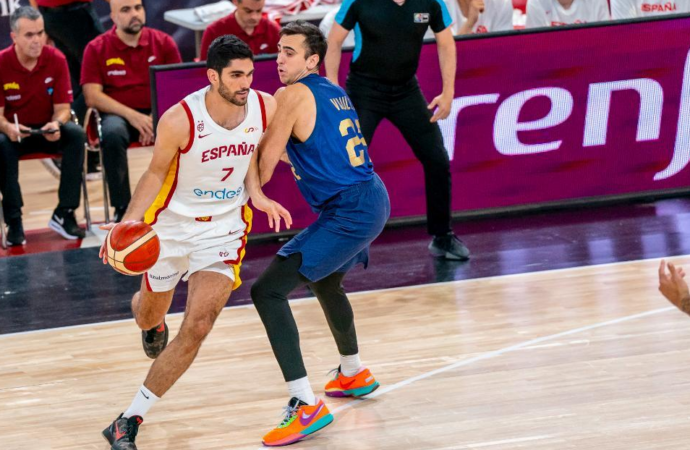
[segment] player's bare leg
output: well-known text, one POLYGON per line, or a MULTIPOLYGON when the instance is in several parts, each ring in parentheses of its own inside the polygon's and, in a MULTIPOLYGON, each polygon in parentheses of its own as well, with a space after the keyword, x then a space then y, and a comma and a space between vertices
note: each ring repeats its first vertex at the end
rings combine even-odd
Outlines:
POLYGON ((178 334, 154 362, 144 383, 146 387, 159 397, 163 395, 188 368, 194 359, 202 343, 210 332, 219 314, 227 302, 232 291, 233 281, 226 276, 215 272, 201 271, 190 276, 187 306, 182 324, 178 334))
POLYGON ((172 301, 174 290, 163 292, 153 292, 147 289, 146 280, 142 277, 141 287, 140 291, 136 292, 132 299, 132 311, 136 322, 142 331, 142 344, 145 352, 148 357, 154 359, 158 357, 167 345, 169 331, 167 325, 164 320, 172 301))
MULTIPOLYGON (((150 369, 146 379, 129 408, 102 432, 114 449, 136 450, 135 440, 138 429, 150 407, 180 378, 193 362, 203 341, 210 332, 220 312, 227 302, 232 290, 233 281, 226 276, 215 272, 202 271, 192 275, 189 280, 188 300, 182 325, 178 334, 157 358, 150 369)), ((166 299, 165 295, 149 296, 150 292, 143 291, 143 295, 133 299, 133 308, 136 314, 155 302, 150 302, 151 299, 166 299)), ((148 311, 142 314, 147 317, 148 311)), ((149 317, 157 317, 153 314, 149 317)))

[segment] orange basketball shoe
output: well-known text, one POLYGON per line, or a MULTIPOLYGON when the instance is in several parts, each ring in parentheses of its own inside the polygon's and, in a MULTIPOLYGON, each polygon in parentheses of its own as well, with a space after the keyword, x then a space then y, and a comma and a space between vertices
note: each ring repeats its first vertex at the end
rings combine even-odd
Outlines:
POLYGON ((358 373, 352 377, 345 376, 341 373, 340 368, 335 369, 335 377, 325 385, 325 395, 332 397, 359 397, 367 395, 373 392, 380 386, 371 373, 368 368, 364 368, 358 373))
POLYGON ((322 400, 318 399, 317 404, 313 406, 308 405, 297 398, 293 397, 289 402, 285 410, 286 416, 280 425, 263 437, 263 444, 266 446, 285 446, 296 442, 316 432, 333 422, 333 417, 322 400))

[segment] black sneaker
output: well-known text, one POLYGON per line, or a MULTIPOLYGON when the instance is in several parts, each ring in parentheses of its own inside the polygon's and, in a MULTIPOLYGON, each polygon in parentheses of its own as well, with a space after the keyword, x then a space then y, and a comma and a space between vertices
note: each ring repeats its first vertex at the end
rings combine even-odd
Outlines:
POLYGON ((149 358, 154 359, 159 355, 160 355, 167 345, 169 332, 167 324, 164 321, 162 324, 147 331, 142 331, 142 342, 145 353, 149 358))
POLYGON ((139 427, 143 421, 142 417, 138 416, 133 416, 129 418, 124 418, 122 413, 108 428, 106 428, 102 433, 104 437, 111 445, 111 450, 137 450, 135 440, 139 427))
POLYGON ((71 240, 83 239, 85 236, 85 231, 78 226, 76 220, 73 210, 59 208, 54 211, 49 222, 49 228, 55 231, 66 239, 71 240))
POLYGON ((127 207, 121 207, 119 208, 115 208, 114 216, 113 221, 116 223, 120 223, 122 220, 126 212, 127 207))
POLYGON ((461 240, 454 234, 451 233, 447 235, 434 237, 428 247, 430 252, 433 256, 446 258, 446 259, 463 261, 468 260, 470 256, 470 252, 462 240, 461 240))
POLYGON ((12 220, 8 222, 7 242, 8 246, 18 246, 25 245, 26 243, 25 235, 21 218, 12 220))

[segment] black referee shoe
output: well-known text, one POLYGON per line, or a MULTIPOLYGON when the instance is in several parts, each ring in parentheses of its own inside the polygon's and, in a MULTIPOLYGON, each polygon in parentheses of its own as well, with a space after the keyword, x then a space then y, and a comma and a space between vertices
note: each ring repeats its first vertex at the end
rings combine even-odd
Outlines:
POLYGON ((453 232, 446 235, 434 237, 428 247, 431 254, 437 257, 442 257, 446 259, 463 261, 468 260, 470 256, 470 252, 462 240, 460 240, 453 232))
POLYGON ((164 321, 162 324, 147 331, 142 331, 142 342, 145 353, 149 358, 154 359, 164 350, 167 345, 169 332, 167 324, 164 321))
POLYGON ((133 416, 129 418, 124 418, 122 414, 107 428, 101 433, 111 446, 111 450, 137 450, 135 440, 139 427, 143 421, 142 417, 138 416, 133 416))

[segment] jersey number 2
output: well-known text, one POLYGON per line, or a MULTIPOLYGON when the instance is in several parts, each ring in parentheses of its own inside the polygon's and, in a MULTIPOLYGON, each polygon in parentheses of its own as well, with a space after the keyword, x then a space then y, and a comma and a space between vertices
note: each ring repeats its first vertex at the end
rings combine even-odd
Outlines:
POLYGON ((356 135, 347 141, 346 147, 349 157, 350 162, 353 167, 357 167, 366 163, 364 150, 360 150, 359 155, 356 150, 357 145, 367 145, 362 135, 359 120, 354 123, 350 118, 341 121, 339 128, 341 134, 344 138, 348 136, 348 130, 352 129, 356 135), (354 127, 356 122, 356 128, 354 127))

